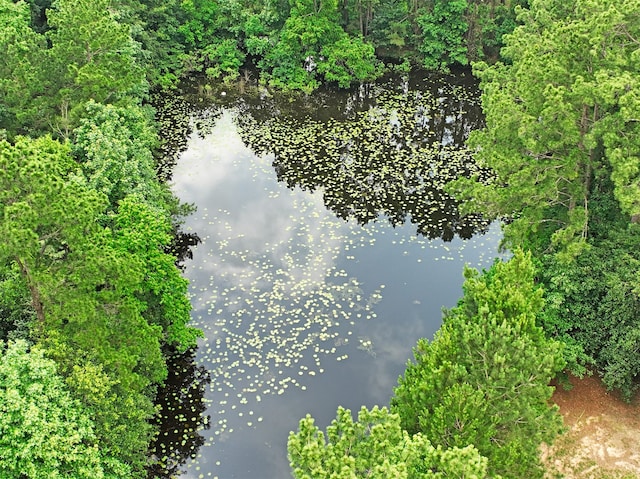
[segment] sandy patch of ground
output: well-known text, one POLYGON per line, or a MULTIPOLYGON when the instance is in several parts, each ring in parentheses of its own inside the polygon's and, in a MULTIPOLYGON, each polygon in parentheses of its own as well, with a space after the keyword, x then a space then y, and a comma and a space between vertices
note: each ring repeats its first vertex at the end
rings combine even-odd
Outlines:
POLYGON ((546 478, 550 479, 564 477, 568 479, 640 479, 640 403, 637 398, 631 405, 623 402, 618 395, 607 391, 597 377, 587 377, 580 379, 572 377, 570 381, 574 387, 570 390, 565 390, 561 387, 557 387, 552 399, 559 407, 569 431, 558 439, 551 448, 544 448, 543 458, 548 470, 546 478))

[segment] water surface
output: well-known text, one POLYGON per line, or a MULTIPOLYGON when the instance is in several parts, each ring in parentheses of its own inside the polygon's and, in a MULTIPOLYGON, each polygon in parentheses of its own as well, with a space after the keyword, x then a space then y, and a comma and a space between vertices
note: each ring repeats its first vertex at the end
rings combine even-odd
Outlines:
POLYGON ((201 238, 184 270, 191 283, 194 325, 206 332, 187 371, 208 371, 210 381, 199 380, 197 388, 182 387, 185 401, 193 401, 193 419, 185 413, 183 423, 198 422, 196 411, 205 406, 206 421, 196 434, 183 434, 183 442, 202 443, 195 457, 181 467, 182 477, 257 478, 291 477, 286 454, 287 436, 308 412, 323 429, 332 421, 339 405, 356 411, 362 406, 386 405, 419 337, 432 337, 440 324, 442 307, 453 307, 461 294, 463 266, 488 267, 496 255, 500 229, 477 218, 460 218, 451 199, 440 192, 444 176, 474 170, 461 146, 469 130, 479 123, 475 85, 425 84, 400 81, 369 96, 355 90, 332 111, 321 98, 307 109, 287 103, 276 109, 269 98, 211 108, 207 129, 194 127, 173 172, 173 188, 180 200, 197 204, 197 212, 185 219, 184 230, 201 238), (381 91, 397 98, 391 107, 374 103, 381 91), (361 128, 364 116, 374 111, 375 124, 361 128), (319 144, 318 131, 332 132, 319 144), (346 199, 336 202, 336 189, 346 199), (409 113, 397 112, 405 104, 409 113), (474 118, 465 116, 473 109, 474 118))

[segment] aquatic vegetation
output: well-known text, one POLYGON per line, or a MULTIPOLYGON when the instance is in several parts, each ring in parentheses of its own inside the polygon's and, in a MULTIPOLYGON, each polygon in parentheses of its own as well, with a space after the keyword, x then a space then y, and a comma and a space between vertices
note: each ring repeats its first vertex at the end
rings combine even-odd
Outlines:
MULTIPOLYGON (((387 369, 389 362, 397 362, 398 370, 381 373, 378 380, 390 389, 410 354, 411 345, 401 343, 385 328, 393 328, 413 342, 417 327, 439 322, 440 301, 432 318, 424 317, 431 275, 440 269, 437 262, 451 262, 458 272, 464 261, 486 266, 492 260, 500 231, 478 218, 459 218, 456 203, 441 191, 446 178, 476 170, 467 152, 459 145, 481 118, 464 116, 468 109, 477 107, 475 92, 455 85, 420 88, 407 81, 355 90, 337 110, 325 111, 318 97, 298 98, 291 102, 266 97, 261 100, 224 97, 224 107, 199 100, 185 102, 183 112, 192 112, 188 148, 181 155, 174 174, 174 189, 182 201, 198 204, 198 211, 184 219, 183 234, 200 238, 184 267, 191 282, 192 322, 206 334, 195 355, 195 363, 210 373, 211 381, 203 385, 202 392, 184 399, 198 410, 205 404, 207 415, 197 430, 199 439, 179 422, 174 422, 176 440, 204 446, 181 456, 192 473, 222 474, 226 466, 237 470, 226 450, 238 451, 238 441, 270 442, 274 426, 287 428, 288 404, 308 398, 316 383, 339 378, 338 368, 369 367, 387 369), (398 263, 398 275, 366 274, 364 270, 385 268, 381 254, 398 263), (425 289, 417 296, 388 280, 410 281, 425 289), (379 265, 367 265, 373 255, 379 265), (464 241, 475 232, 486 233, 464 241), (389 318, 389 303, 396 309, 389 318)), ((168 453, 166 462, 176 471, 182 466, 168 453)), ((171 451, 171 443, 168 439, 157 451, 171 451)), ((267 454, 269 449, 254 452, 256 456, 267 454)), ((277 460, 286 464, 286 451, 277 460)))
POLYGON ((375 98, 375 103, 366 109, 356 110, 345 119, 318 119, 308 116, 302 118, 286 115, 275 115, 266 121, 251 116, 251 107, 236 117, 242 139, 259 155, 272 154, 274 168, 279 179, 291 188, 299 187, 307 191, 322 189, 325 206, 342 219, 354 219, 362 225, 384 216, 395 226, 410 221, 416 224, 417 232, 429 238, 451 239, 456 235, 468 239, 476 231, 486 230, 489 223, 479 215, 459 215, 457 207, 458 203, 443 190, 447 183, 462 176, 487 175, 475 163, 463 144, 471 128, 464 120, 467 113, 463 108, 475 105, 477 100, 472 91, 450 86, 447 92, 443 87, 435 94, 427 90, 407 89, 380 89, 375 98))
POLYGON ((209 428, 209 417, 204 414, 206 407, 204 395, 211 380, 209 372, 202 366, 198 366, 195 361, 195 349, 191 349, 182 354, 175 353, 168 355, 168 363, 169 375, 163 386, 158 392, 157 402, 162 405, 156 420, 158 427, 158 436, 150 448, 153 462, 149 467, 150 474, 157 479, 174 477, 180 470, 181 465, 190 458, 196 458, 199 448, 206 442, 201 432, 209 428))

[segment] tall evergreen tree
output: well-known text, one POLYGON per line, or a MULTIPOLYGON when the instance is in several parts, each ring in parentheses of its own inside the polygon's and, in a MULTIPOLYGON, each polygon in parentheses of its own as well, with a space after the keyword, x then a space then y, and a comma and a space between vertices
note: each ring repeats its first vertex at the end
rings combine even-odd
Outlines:
POLYGON ((33 334, 56 362, 72 389, 95 420, 96 432, 104 451, 129 463, 136 474, 142 474, 148 442, 154 430, 148 422, 155 412, 152 402, 154 385, 166 377, 166 369, 160 348, 164 336, 174 341, 192 338, 184 326, 185 287, 171 259, 160 250, 162 238, 167 234, 160 229, 149 230, 155 223, 144 223, 132 200, 115 218, 104 215, 107 205, 106 197, 86 185, 86 180, 76 173, 77 167, 66 145, 47 137, 34 140, 18 137, 15 144, 0 143, 0 232, 7 240, 0 245, 0 265, 15 265, 30 296, 37 322, 32 325, 33 334), (162 302, 164 317, 150 324, 145 317, 149 296, 156 294, 162 302), (103 223, 113 221, 115 228, 104 228, 103 223), (167 275, 169 265, 176 271, 173 277, 167 275), (164 289, 169 285, 181 287, 173 291, 164 289))
POLYGON ((490 475, 508 477, 541 477, 542 472, 539 461, 539 445, 551 441, 560 430, 562 422, 556 408, 547 405, 552 392, 549 382, 564 366, 560 344, 546 338, 542 329, 536 325, 536 318, 542 307, 542 292, 534 283, 534 271, 530 256, 517 250, 511 261, 498 263, 483 277, 474 270, 465 270, 464 295, 458 306, 447 313, 442 326, 432 342, 421 339, 415 350, 415 363, 409 363, 392 399, 392 410, 400 415, 402 427, 412 434, 420 432, 435 445, 447 448, 474 445, 480 453, 488 458, 490 475))
POLYGON ((461 179, 454 188, 467 202, 467 209, 484 212, 492 217, 509 216, 514 220, 506 229, 508 239, 516 245, 532 232, 546 227, 553 236, 553 243, 569 253, 577 251, 588 235, 590 194, 594 174, 604 172, 611 175, 615 193, 624 212, 631 216, 640 216, 640 23, 640 6, 635 0, 533 0, 529 10, 522 10, 518 19, 524 23, 508 36, 502 54, 509 61, 492 66, 477 64, 474 71, 482 79, 483 107, 486 113, 486 129, 472 134, 469 145, 476 148, 476 160, 494 172, 494 179, 487 183, 461 179))
POLYGON ((316 427, 310 415, 300 420, 299 432, 290 434, 288 444, 289 458, 295 479, 348 479, 369 477, 379 479, 404 479, 469 478, 482 479, 487 477, 487 459, 481 456, 473 446, 447 449, 435 447, 421 434, 410 435, 400 427, 399 415, 390 413, 388 409, 375 407, 370 410, 362 407, 355 422, 349 410, 339 408, 335 419, 327 429, 327 436, 316 427))

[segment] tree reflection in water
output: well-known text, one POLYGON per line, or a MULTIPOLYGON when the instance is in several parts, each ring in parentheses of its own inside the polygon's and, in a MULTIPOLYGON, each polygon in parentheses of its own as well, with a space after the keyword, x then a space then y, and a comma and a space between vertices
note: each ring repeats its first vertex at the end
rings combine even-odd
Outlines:
POLYGON ((161 409, 156 419, 159 431, 158 437, 151 448, 150 453, 152 463, 148 469, 148 478, 169 479, 183 472, 179 469, 190 459, 196 458, 199 448, 204 444, 205 438, 199 433, 210 428, 209 422, 210 416, 205 416, 206 404, 204 396, 211 379, 209 372, 202 366, 197 366, 195 362, 195 350, 191 349, 183 354, 169 354, 168 364, 169 374, 164 386, 159 389, 156 403, 160 405, 161 409))
POLYGON ((450 242, 456 235, 466 240, 477 232, 485 232, 489 223, 478 215, 459 215, 457 202, 445 192, 446 183, 462 176, 478 175, 485 178, 487 173, 475 164, 464 145, 469 133, 483 124, 476 85, 472 82, 443 82, 440 77, 434 78, 415 76, 411 80, 394 78, 383 84, 356 89, 346 96, 334 98, 331 104, 327 98, 323 108, 309 99, 297 103, 298 109, 281 107, 267 117, 263 103, 259 109, 252 103, 240 103, 236 121, 243 140, 258 155, 272 154, 276 177, 290 188, 298 187, 307 191, 322 189, 325 206, 343 220, 352 219, 363 225, 385 216, 394 227, 410 221, 416 225, 417 233, 431 239, 440 238, 450 242))
MULTIPOLYGON (((391 77, 384 83, 364 85, 346 92, 323 89, 309 96, 286 97, 257 92, 254 96, 229 93, 222 98, 214 95, 200 97, 185 90, 184 97, 174 97, 154 103, 161 126, 162 150, 167 165, 158 172, 169 182, 171 178, 171 168, 194 134, 204 138, 223 111, 230 110, 244 144, 267 161, 267 175, 273 175, 290 189, 322 190, 324 204, 337 217, 364 225, 384 218, 394 226, 411 222, 421 237, 451 241, 456 237, 466 239, 488 230, 488 222, 476 215, 460 215, 456 201, 445 192, 447 182, 464 175, 488 175, 474 161, 464 145, 469 133, 483 125, 477 86, 469 76, 442 77, 413 74, 409 77, 391 77)), ((160 434, 151 452, 155 462, 149 469, 149 476, 166 479, 182 474, 181 467, 198 455, 198 448, 206 442, 200 432, 209 428, 209 418, 202 415, 206 409, 204 394, 211 380, 207 371, 194 363, 195 351, 173 358, 166 386, 159 392, 157 403, 162 407, 158 420, 160 434)), ((242 311, 253 317, 261 317, 263 304, 255 299, 256 293, 252 290, 248 310, 234 310, 224 324, 225 332, 248 340, 231 342, 230 352, 249 350, 252 344, 242 328, 242 311)), ((190 249, 201 241, 196 233, 178 233, 171 250, 181 261, 192 257, 190 249)), ((207 276, 205 290, 219 288, 228 293, 217 276, 215 286, 207 276)), ((295 303, 279 309, 289 325, 288 312, 297 311, 295 303)), ((279 326, 280 317, 268 316, 271 325, 279 326)), ((278 337, 289 332, 266 328, 278 337)), ((234 250, 225 250, 223 254, 234 255, 234 250)), ((271 295, 261 295, 271 303, 271 295)), ((266 354, 261 364, 269 362, 266 354)), ((207 230, 199 231, 206 238, 207 230)))

